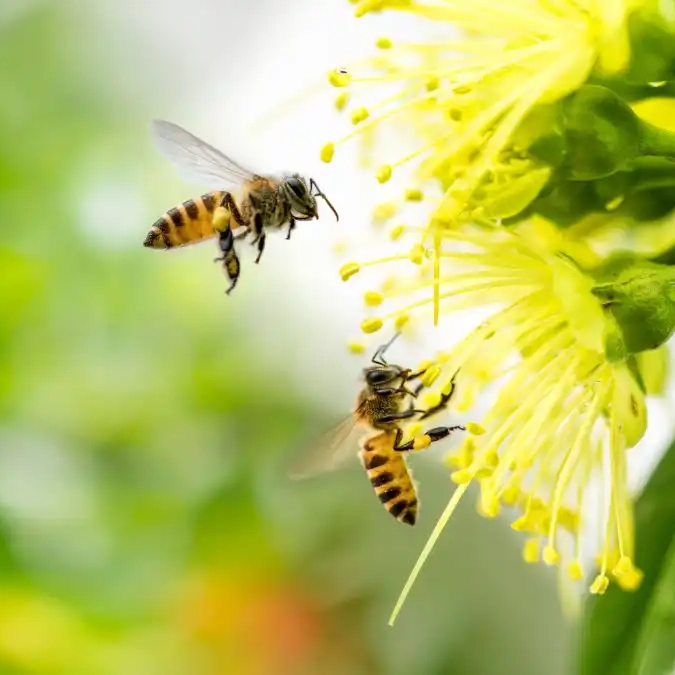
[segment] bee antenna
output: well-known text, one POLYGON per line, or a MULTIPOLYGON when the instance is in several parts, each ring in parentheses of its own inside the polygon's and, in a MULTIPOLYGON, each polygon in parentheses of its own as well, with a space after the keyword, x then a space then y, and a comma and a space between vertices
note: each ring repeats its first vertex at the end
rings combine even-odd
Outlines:
POLYGON ((386 343, 380 346, 376 351, 371 361, 376 364, 384 366, 388 365, 384 358, 384 355, 397 338, 401 335, 401 331, 397 331, 390 340, 386 343))
POLYGON ((339 221, 339 217, 338 213, 334 207, 326 196, 321 190, 316 182, 313 178, 310 178, 310 186, 316 188, 317 192, 316 197, 321 197, 326 203, 332 211, 336 218, 336 222, 339 221))

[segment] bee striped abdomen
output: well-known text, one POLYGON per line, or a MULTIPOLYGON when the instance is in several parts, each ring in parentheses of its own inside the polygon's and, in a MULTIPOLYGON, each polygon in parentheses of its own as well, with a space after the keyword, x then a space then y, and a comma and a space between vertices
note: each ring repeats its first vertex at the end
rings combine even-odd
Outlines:
POLYGON ((415 487, 405 460, 404 454, 393 450, 396 432, 385 432, 364 441, 361 453, 361 458, 372 486, 386 509, 399 521, 414 526, 417 517, 418 503, 415 487))
POLYGON ((187 200, 177 207, 171 209, 153 224, 144 242, 144 247, 167 249, 199 242, 215 235, 213 224, 213 213, 220 204, 225 192, 217 191, 205 194, 198 198, 187 200))

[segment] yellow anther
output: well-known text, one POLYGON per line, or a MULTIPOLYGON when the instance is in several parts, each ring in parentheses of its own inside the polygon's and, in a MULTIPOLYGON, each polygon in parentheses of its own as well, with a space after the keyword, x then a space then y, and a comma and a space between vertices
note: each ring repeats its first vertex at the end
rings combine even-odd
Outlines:
POLYGON ((388 182, 392 175, 392 167, 389 165, 383 165, 376 171, 376 178, 378 182, 382 184, 388 182))
POLYGON ((472 89, 472 86, 468 85, 460 85, 454 89, 454 93, 460 95, 471 93, 472 89))
POLYGON ((485 433, 485 429, 480 424, 473 422, 467 422, 465 426, 467 431, 471 434, 475 436, 483 435, 485 433))
POLYGON ((514 485, 510 485, 503 490, 501 498, 504 505, 512 507, 518 504, 520 494, 520 490, 518 486, 514 485))
POLYGON ((349 96, 348 92, 344 91, 339 93, 336 97, 334 103, 335 108, 339 111, 342 111, 346 106, 349 100, 349 96))
POLYGON ((605 575, 599 574, 594 580, 590 587, 590 594, 601 595, 605 593, 609 585, 609 578, 605 575))
POLYGON ((425 251, 423 246, 419 243, 414 244, 409 253, 409 259, 415 264, 420 265, 424 260, 424 255, 425 251))
POLYGON ((376 46, 380 49, 390 49, 393 45, 392 40, 386 37, 381 37, 375 42, 376 46))
POLYGON ((426 90, 430 92, 435 90, 439 88, 440 84, 439 78, 435 76, 431 76, 426 80, 425 85, 426 90))
POLYGON ((231 216, 230 212, 226 207, 218 206, 214 211, 212 220, 212 224, 215 230, 222 232, 226 231, 229 227, 230 220, 231 216))
POLYGON ((373 333, 378 331, 382 328, 383 324, 382 319, 378 318, 369 318, 362 321, 361 326, 361 330, 366 333, 373 333))
POLYGON ((484 488, 481 494, 480 502, 481 514, 486 517, 493 518, 498 516, 500 511, 500 503, 498 498, 492 489, 484 488))
POLYGON ((328 82, 335 87, 345 87, 349 85, 351 81, 351 76, 346 69, 342 68, 338 68, 331 70, 328 74, 328 82))
POLYGON ((424 373, 420 379, 421 383, 427 387, 431 387, 441 373, 441 368, 437 364, 426 369, 424 373))
POLYGON ((466 468, 453 472, 450 477, 453 482, 459 485, 467 484, 471 482, 475 475, 475 473, 471 468, 466 468))
POLYGON ((383 202, 374 206, 372 213, 372 221, 378 224, 381 224, 386 222, 396 215, 398 208, 395 202, 383 202))
POLYGON ((321 149, 320 156, 321 160, 326 163, 330 163, 334 156, 335 150, 335 146, 333 142, 326 143, 321 149))
POLYGON ((485 466, 495 469, 499 464, 499 455, 496 450, 492 450, 487 453, 484 459, 485 466))
POLYGON ((343 281, 346 281, 360 271, 360 265, 355 262, 349 262, 340 267, 339 273, 343 281))
POLYGON ((378 306, 383 302, 384 298, 380 292, 374 291, 366 291, 364 294, 364 301, 366 305, 371 306, 378 306))
POLYGON ((398 330, 402 329, 409 321, 409 314, 401 314, 396 317, 394 324, 395 328, 398 330))
POLYGON ((416 370, 419 371, 425 371, 431 367, 435 363, 429 359, 425 359, 418 364, 416 370))
POLYGON ((392 241, 396 241, 401 238, 405 232, 405 225, 400 224, 393 227, 390 232, 389 235, 392 241))
POLYGON ((460 122, 461 121, 463 117, 463 113, 461 109, 455 108, 453 108, 448 111, 448 115, 452 121, 456 122, 460 122))
POLYGON ((627 556, 622 556, 616 565, 612 568, 612 574, 617 577, 621 577, 622 576, 630 573, 633 569, 633 565, 631 559, 627 556))
POLYGON ((536 531, 536 528, 532 518, 527 514, 518 518, 511 523, 511 528, 515 531, 521 532, 530 531, 536 531))
POLYGON ((352 124, 356 125, 362 122, 368 118, 370 113, 365 107, 359 107, 352 110, 351 114, 351 118, 352 124))
POLYGON ((569 578, 574 581, 582 581, 584 577, 583 570, 580 561, 574 559, 567 567, 567 573, 569 578))
POLYGON ((420 189, 414 188, 409 188, 405 190, 405 201, 411 201, 418 202, 423 200, 423 193, 420 189))
POLYGON ((539 539, 530 539, 525 542, 523 548, 522 555, 525 562, 531 564, 538 563, 540 559, 539 552, 539 539))
POLYGON ((354 354, 361 354, 365 352, 366 346, 363 342, 355 341, 350 341, 347 346, 350 352, 354 354))
POLYGON ((441 400, 441 395, 437 392, 425 392, 421 397, 424 406, 428 408, 433 408, 440 404, 441 400))
POLYGON ((555 565, 559 562, 560 558, 560 554, 553 546, 549 544, 544 547, 542 554, 542 558, 545 564, 550 565, 555 565))
POLYGON ((636 568, 631 568, 633 569, 617 578, 617 583, 623 590, 630 591, 634 591, 638 589, 644 576, 642 571, 636 568))

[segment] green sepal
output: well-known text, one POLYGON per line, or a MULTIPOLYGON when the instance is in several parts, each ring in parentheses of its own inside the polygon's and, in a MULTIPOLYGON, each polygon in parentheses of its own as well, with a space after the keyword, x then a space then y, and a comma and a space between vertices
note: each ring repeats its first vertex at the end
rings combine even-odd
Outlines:
POLYGON ((661 265, 628 254, 614 257, 591 272, 596 282, 591 291, 601 302, 604 309, 612 315, 620 329, 627 354, 635 354, 647 350, 655 349, 668 340, 675 330, 675 269, 666 265, 661 265))

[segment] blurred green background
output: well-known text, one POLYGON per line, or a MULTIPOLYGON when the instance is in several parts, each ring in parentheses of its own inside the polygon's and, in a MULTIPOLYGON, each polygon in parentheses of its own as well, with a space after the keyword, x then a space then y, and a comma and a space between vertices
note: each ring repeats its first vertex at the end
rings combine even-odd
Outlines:
MULTIPOLYGON (((250 275, 230 299, 223 295, 225 280, 211 262, 212 249, 171 258, 141 248, 145 233, 158 214, 188 196, 153 149, 147 132, 151 101, 161 92, 167 102, 181 93, 133 85, 110 51, 124 52, 141 34, 102 39, 96 16, 59 3, 10 4, 0 14, 0 400, 0 674, 5 675, 287 675, 318 673, 329 675, 554 675, 567 672, 570 630, 560 611, 551 571, 527 566, 520 560, 520 543, 504 522, 483 520, 473 513, 473 497, 465 502, 426 566, 395 628, 387 628, 388 613, 452 487, 446 475, 428 462, 415 467, 423 498, 422 520, 414 530, 400 526, 378 505, 357 463, 344 471, 299 484, 288 481, 283 466, 302 444, 347 411, 340 400, 331 411, 310 396, 277 350, 259 347, 261 325, 273 335, 285 320, 272 314, 270 293, 250 275)), ((306 336, 300 323, 292 337, 301 356, 306 336)), ((355 358, 347 381, 354 381, 363 363, 355 358)))

